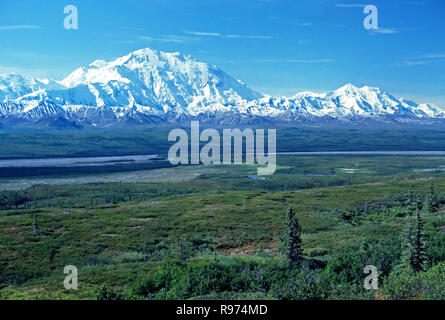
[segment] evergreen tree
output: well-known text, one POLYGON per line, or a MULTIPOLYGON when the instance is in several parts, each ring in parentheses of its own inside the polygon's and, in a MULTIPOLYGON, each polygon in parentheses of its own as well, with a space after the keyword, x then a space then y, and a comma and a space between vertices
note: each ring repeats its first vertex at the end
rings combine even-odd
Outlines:
POLYGON ((36 235, 40 235, 41 233, 38 227, 36 216, 36 213, 34 213, 33 218, 33 228, 31 233, 36 235))
POLYGON ((406 205, 411 213, 414 211, 415 202, 416 194, 414 193, 413 186, 414 185, 410 184, 409 191, 407 195, 406 205))
POLYGON ((293 208, 288 208, 285 225, 284 241, 285 247, 284 252, 287 258, 293 263, 300 264, 303 260, 303 253, 301 231, 301 227, 298 221, 293 208))
POLYGON ((411 268, 412 264, 413 251, 414 235, 413 209, 412 202, 408 202, 408 226, 405 232, 403 233, 401 241, 402 243, 401 266, 403 268, 411 268))
POLYGON ((422 209, 423 203, 423 199, 422 195, 415 192, 412 183, 409 188, 409 193, 408 191, 406 203, 407 207, 412 208, 410 209, 414 211, 413 212, 418 209, 422 209))
POLYGON ((411 265, 414 271, 418 272, 425 270, 425 265, 427 261, 427 246, 425 237, 423 229, 424 226, 420 211, 418 209, 417 214, 417 221, 416 228, 413 240, 413 249, 411 261, 411 265))
POLYGON ((423 212, 431 213, 435 212, 438 210, 439 204, 438 198, 435 192, 433 183, 431 183, 430 188, 430 190, 426 197, 426 199, 423 208, 425 211, 423 212))
MULTIPOLYGON (((415 194, 411 184, 408 196, 407 204, 408 208, 408 227, 402 237, 402 241, 401 268, 411 268, 413 271, 418 272, 424 270, 424 267, 427 260, 427 247, 423 228, 424 228, 423 222, 419 208, 418 201, 418 196, 415 194), (414 219, 414 209, 417 212, 416 219, 414 219)), ((429 212, 428 196, 422 208, 423 212, 429 212)), ((433 187, 431 191, 434 191, 433 187)), ((434 197, 430 198, 434 200, 434 197)))

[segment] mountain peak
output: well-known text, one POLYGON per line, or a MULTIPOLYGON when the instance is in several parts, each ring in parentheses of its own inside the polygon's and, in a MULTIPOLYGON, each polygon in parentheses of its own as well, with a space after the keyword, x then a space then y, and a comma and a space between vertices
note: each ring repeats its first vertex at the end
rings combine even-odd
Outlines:
POLYGON ((150 123, 154 121, 173 121, 195 119, 225 123, 246 122, 250 123, 256 119, 261 119, 286 122, 328 120, 354 121, 358 118, 363 119, 389 121, 401 119, 418 119, 445 118, 445 113, 430 105, 420 105, 398 99, 377 88, 365 86, 360 88, 348 83, 334 91, 323 93, 302 92, 290 98, 264 96, 248 88, 241 80, 237 80, 215 66, 178 52, 168 53, 149 48, 142 48, 110 61, 96 60, 88 65, 78 68, 60 82, 27 78, 14 74, 0 76, 0 125, 3 117, 19 117, 37 121, 42 117, 57 116, 84 125, 111 125, 121 121, 125 123, 150 123))
POLYGON ((346 84, 339 88, 338 90, 352 90, 359 89, 359 88, 351 83, 346 83, 346 84))
POLYGON ((158 50, 147 47, 143 48, 140 49, 136 50, 135 50, 129 53, 130 55, 137 56, 146 56, 155 55, 159 55, 164 52, 160 51, 158 51, 158 50))
POLYGON ((357 87, 350 83, 348 83, 346 84, 334 91, 334 93, 339 95, 350 94, 355 94, 359 93, 361 88, 357 87))
POLYGON ((110 63, 114 65, 129 65, 133 64, 138 65, 151 65, 153 66, 159 63, 166 62, 173 60, 193 61, 200 62, 190 56, 181 54, 180 52, 172 52, 172 53, 160 51, 147 47, 130 52, 130 53, 111 62, 110 63))
MULTIPOLYGON (((85 67, 78 68, 62 81, 62 84, 74 91, 78 91, 85 95, 85 90, 89 90, 87 103, 84 98, 82 103, 90 105, 127 107, 137 105, 145 108, 156 109, 163 114, 170 108, 180 113, 197 113, 201 107, 213 104, 225 105, 257 99, 262 96, 248 88, 218 68, 177 52, 168 53, 148 48, 143 48, 111 61, 97 60, 85 67)), ((71 104, 81 104, 69 97, 59 97, 59 99, 71 104)))
POLYGON ((100 67, 106 65, 107 62, 104 60, 99 59, 97 60, 96 60, 89 64, 88 66, 93 67, 100 67))

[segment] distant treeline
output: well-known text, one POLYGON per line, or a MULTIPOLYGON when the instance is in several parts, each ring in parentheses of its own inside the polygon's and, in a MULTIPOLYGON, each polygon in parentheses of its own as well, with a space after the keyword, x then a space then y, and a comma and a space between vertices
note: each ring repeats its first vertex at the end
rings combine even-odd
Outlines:
MULTIPOLYGON (((174 142, 168 142, 168 133, 175 126, 155 126, 157 127, 136 128, 132 130, 118 129, 113 130, 107 129, 68 131, 0 131, 0 159, 64 157, 115 156, 122 155, 155 154, 166 156, 170 147, 174 142)), ((389 129, 385 128, 369 129, 364 127, 344 129, 338 128, 312 128, 305 126, 293 127, 268 125, 263 128, 277 128, 277 152, 304 151, 341 151, 404 150, 408 151, 445 150, 445 130, 440 130, 412 128, 400 129, 402 128, 389 129)), ((227 129, 242 128, 242 126, 232 125, 227 129)), ((251 127, 256 130, 256 125, 251 127)))
POLYGON ((77 166, 37 167, 0 167, 0 178, 13 178, 34 177, 38 177, 42 178, 47 177, 67 177, 83 175, 100 174, 146 170, 150 170, 173 167, 169 161, 159 160, 155 161, 136 163, 137 162, 129 163, 119 163, 111 165, 77 166))

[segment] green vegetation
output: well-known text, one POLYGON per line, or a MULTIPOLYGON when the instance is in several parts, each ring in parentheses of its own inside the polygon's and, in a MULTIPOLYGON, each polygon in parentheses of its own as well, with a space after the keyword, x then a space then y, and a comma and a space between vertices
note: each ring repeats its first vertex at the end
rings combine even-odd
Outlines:
MULTIPOLYGON (((256 175, 256 166, 217 166, 157 167, 158 163, 141 167, 124 164, 98 169, 102 177, 117 177, 115 182, 85 183, 84 178, 100 174, 81 170, 69 175, 80 180, 64 184, 65 172, 47 168, 38 174, 28 169, 0 178, 0 209, 0 299, 95 299, 106 300, 129 299, 445 299, 445 186, 444 157, 434 156, 397 157, 393 156, 282 156, 278 157, 277 173, 262 180, 248 179, 248 175, 256 175), (363 270, 366 265, 376 265, 379 276, 379 290, 366 290, 363 285, 365 275, 363 270), (65 265, 73 265, 78 268, 79 290, 66 290, 63 285, 65 265), (8 184, 26 185, 33 187, 4 190, 8 184), (49 178, 49 184, 38 184, 39 179, 49 178), (131 179, 122 173, 131 172, 131 179), (151 179, 143 178, 147 171, 151 179)), ((72 133, 72 145, 83 133, 72 133)))
MULTIPOLYGON (((113 194, 122 194, 120 201, 98 204, 80 200, 78 205, 67 209, 56 206, 24 209, 2 210, 0 219, 1 285, 0 297, 5 298, 83 298, 87 299, 124 298, 244 298, 301 299, 376 298, 378 294, 386 298, 405 297, 436 298, 442 285, 431 280, 445 262, 443 229, 445 225, 445 215, 440 207, 438 212, 423 214, 427 258, 424 273, 407 270, 400 274, 397 267, 401 262, 401 242, 398 237, 407 227, 409 220, 406 193, 411 182, 419 197, 425 198, 430 182, 423 180, 389 182, 376 185, 370 184, 273 192, 257 191, 221 191, 209 190, 208 185, 197 179, 184 194, 170 193, 173 189, 151 194, 146 191, 156 185, 135 183, 84 185, 84 193, 74 186, 37 188, 42 200, 32 200, 41 205, 54 194, 54 188, 75 189, 67 198, 76 201, 71 195, 85 195, 95 188, 111 199, 113 194), (279 252, 278 236, 284 232, 285 211, 291 205, 301 226, 304 260, 300 267, 288 263, 279 252), (363 266, 374 264, 380 272, 381 292, 371 292, 363 288, 363 266), (79 267, 79 290, 65 290, 62 285, 63 267, 69 263, 79 267), (388 282, 401 287, 401 280, 396 274, 407 279, 415 288, 400 292, 391 291, 388 282), (34 213, 40 234, 33 233, 34 213), (361 214, 352 222, 344 216, 361 214), (142 201, 137 194, 146 194, 150 197, 142 201)), ((438 190, 445 190, 445 179, 439 178, 434 181, 438 190)), ((170 184, 160 184, 159 188, 165 188, 170 184)))
POLYGON ((300 265, 303 260, 303 253, 301 233, 301 227, 296 217, 295 212, 293 208, 289 208, 287 212, 285 226, 284 237, 284 254, 292 264, 296 265, 294 266, 300 265))
MULTIPOLYGON (((68 157, 111 156, 125 155, 158 154, 165 157, 171 144, 167 140, 169 130, 178 126, 165 126, 157 125, 152 127, 130 129, 104 129, 64 131, 24 131, 0 129, 0 159, 68 157)), ((445 130, 427 129, 423 126, 419 128, 384 129, 380 128, 373 129, 361 128, 346 130, 342 128, 280 127, 277 131, 277 151, 281 152, 304 151, 348 151, 387 150, 391 151, 404 150, 445 150, 445 130)))

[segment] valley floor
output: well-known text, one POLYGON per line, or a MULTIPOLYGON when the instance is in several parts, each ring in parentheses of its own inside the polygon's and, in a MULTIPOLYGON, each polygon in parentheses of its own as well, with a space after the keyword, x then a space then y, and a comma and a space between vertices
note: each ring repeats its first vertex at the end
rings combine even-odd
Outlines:
POLYGON ((445 162, 445 157, 382 157, 326 156, 313 157, 279 156, 277 173, 263 180, 249 179, 257 170, 252 166, 185 167, 152 169, 166 172, 177 180, 48 185, 39 185, 21 190, 0 192, 0 271, 0 299, 178 299, 201 298, 318 299, 444 299, 445 287, 445 197, 445 174, 441 169, 445 162), (424 272, 400 271, 398 267, 403 259, 400 239, 408 224, 406 201, 411 183, 420 200, 428 193, 432 181, 441 203, 439 211, 423 213, 425 236, 428 242, 428 258, 424 272), (285 215, 288 206, 294 208, 302 228, 305 262, 302 267, 289 266, 281 252, 285 215), (363 286, 365 265, 375 265, 379 269, 379 290, 366 290, 363 286), (65 290, 63 268, 72 264, 78 268, 79 283, 78 290, 65 290), (34 214, 39 232, 33 234, 34 214))

